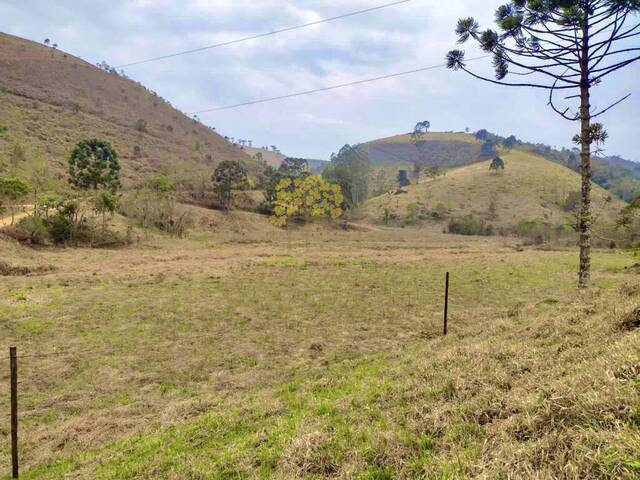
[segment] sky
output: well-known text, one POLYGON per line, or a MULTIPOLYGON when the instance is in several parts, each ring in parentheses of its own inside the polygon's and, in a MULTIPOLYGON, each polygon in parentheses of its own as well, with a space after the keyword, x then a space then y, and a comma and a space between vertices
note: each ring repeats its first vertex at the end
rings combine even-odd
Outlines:
MULTIPOLYGON (((498 0, 458 0, 447 2, 435 0, 412 0, 404 4, 324 24, 189 55, 125 68, 125 74, 152 89, 186 113, 313 89, 441 64, 447 52, 456 47, 455 24, 460 17, 473 16, 485 27, 490 26, 498 0)), ((484 128, 499 134, 560 147, 571 147, 571 138, 577 133, 578 125, 558 117, 547 105, 546 92, 502 87, 476 80, 464 73, 441 69, 280 101, 199 115, 201 121, 227 136, 252 140, 255 146, 276 145, 288 156, 327 159, 344 144, 353 144, 410 131, 418 121, 429 120, 434 131, 474 131, 484 128)), ((114 66, 297 25, 385 4, 389 0, 57 0, 1 0, 0 5, 0 31, 41 42, 48 37, 63 50, 95 64, 103 60, 114 66)), ((594 106, 603 106, 631 92, 631 98, 600 118, 610 135, 604 152, 640 162, 640 81, 640 61, 610 77, 594 93, 594 106)), ((468 64, 478 72, 490 74, 490 58, 468 64)), ((468 58, 480 54, 472 46, 466 47, 468 58)))

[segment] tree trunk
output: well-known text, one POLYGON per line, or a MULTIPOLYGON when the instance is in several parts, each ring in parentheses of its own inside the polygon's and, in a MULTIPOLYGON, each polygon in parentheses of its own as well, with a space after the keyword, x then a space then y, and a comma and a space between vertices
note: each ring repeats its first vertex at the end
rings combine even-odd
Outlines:
POLYGON ((581 163, 582 185, 581 192, 582 202, 579 221, 580 249, 578 288, 584 289, 588 287, 590 282, 591 252, 591 230, 592 224, 591 201, 591 179, 592 175, 591 162, 591 139, 590 132, 591 120, 589 64, 589 27, 587 23, 584 28, 581 62, 581 81, 580 94, 581 102, 580 111, 581 131, 580 135, 581 141, 581 163))

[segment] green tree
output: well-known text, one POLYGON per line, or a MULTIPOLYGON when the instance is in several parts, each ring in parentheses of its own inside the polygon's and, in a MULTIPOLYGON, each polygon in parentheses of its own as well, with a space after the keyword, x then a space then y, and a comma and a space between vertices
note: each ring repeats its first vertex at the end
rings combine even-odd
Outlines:
POLYGON ((168 194, 174 192, 175 187, 172 181, 165 175, 158 174, 160 175, 153 175, 145 179, 144 183, 144 187, 156 193, 161 194, 168 194))
POLYGON ((348 164, 331 163, 322 171, 322 177, 325 181, 339 185, 343 194, 344 200, 344 209, 349 209, 355 206, 352 193, 352 183, 353 185, 352 177, 353 173, 348 164))
POLYGON ((424 137, 428 131, 430 127, 430 122, 426 120, 425 121, 419 122, 415 125, 414 129, 411 135, 411 139, 413 143, 417 145, 419 142, 423 141, 424 137))
POLYGON ((94 196, 93 201, 93 207, 94 211, 102 216, 102 228, 104 232, 106 229, 106 219, 107 215, 114 215, 118 207, 118 196, 109 191, 101 191, 94 196))
POLYGON ((17 205, 28 195, 30 191, 29 185, 24 181, 20 179, 11 177, 0 177, 0 208, 4 205, 8 205, 11 213, 11 224, 13 225, 15 218, 15 213, 17 205))
POLYGON ((475 137, 480 140, 485 141, 490 138, 491 134, 485 129, 481 129, 474 134, 475 137))
POLYGON ((402 188, 411 184, 410 179, 409 181, 408 175, 406 170, 402 169, 398 171, 398 174, 397 179, 399 188, 402 188))
POLYGON ((505 165, 503 160, 499 157, 495 157, 492 161, 489 167, 491 171, 495 171, 496 172, 500 170, 504 170, 505 169, 505 165))
POLYGON ((640 0, 512 0, 496 9, 495 17, 499 32, 489 29, 482 31, 478 23, 472 17, 460 19, 456 29, 460 44, 472 39, 486 52, 492 54, 495 78, 484 77, 469 70, 465 61, 465 51, 452 49, 446 58, 448 68, 464 71, 479 79, 502 85, 546 90, 549 94, 548 103, 555 112, 567 120, 580 123, 580 134, 574 138, 581 150, 582 198, 579 225, 580 242, 579 287, 586 288, 590 281, 592 213, 591 208, 592 146, 602 144, 607 138, 602 125, 592 121, 626 99, 628 95, 597 111, 592 110, 591 99, 592 88, 601 85, 607 76, 639 60, 640 49, 631 42, 640 34, 640 23, 636 23, 635 16, 640 10, 640 0), (527 80, 506 81, 511 72, 527 80), (573 111, 570 101, 579 100, 579 107, 573 111))
POLYGON ((414 162, 413 164, 412 175, 416 182, 417 183, 419 183, 420 176, 423 170, 423 165, 422 165, 418 162, 414 162))
POLYGON ((248 184, 248 178, 247 169, 237 161, 227 160, 220 163, 214 172, 212 179, 214 186, 214 190, 220 201, 222 208, 226 210, 230 209, 232 205, 232 196, 234 190, 240 190, 246 188, 248 184))
POLYGON ((502 144, 504 148, 508 150, 512 149, 521 142, 517 139, 513 134, 502 141, 502 144))
MULTIPOLYGON (((424 138, 430 127, 430 122, 426 120, 416 124, 413 131, 411 135, 411 140, 414 144, 418 152, 421 161, 425 162, 425 153, 426 141, 424 138)), ((418 183, 421 171, 421 167, 419 162, 414 163, 413 175, 418 183)))
POLYGON ((85 140, 77 144, 70 155, 68 162, 69 167, 68 171, 70 184, 81 190, 98 190, 102 188, 114 192, 118 190, 121 186, 120 179, 120 166, 117 153, 110 143, 96 139, 85 140))
POLYGON ((489 159, 497 154, 497 148, 496 150, 497 142, 493 139, 487 139, 483 144, 480 151, 479 157, 482 159, 489 159))
POLYGON ((302 178, 306 176, 310 175, 310 171, 308 161, 302 158, 294 158, 286 157, 279 168, 279 172, 284 175, 293 178, 302 178))
POLYGON ((344 145, 337 154, 332 154, 331 159, 331 163, 323 175, 325 179, 329 179, 333 177, 338 179, 348 204, 352 206, 357 206, 367 200, 369 193, 369 185, 371 169, 370 161, 367 153, 360 145, 344 145))

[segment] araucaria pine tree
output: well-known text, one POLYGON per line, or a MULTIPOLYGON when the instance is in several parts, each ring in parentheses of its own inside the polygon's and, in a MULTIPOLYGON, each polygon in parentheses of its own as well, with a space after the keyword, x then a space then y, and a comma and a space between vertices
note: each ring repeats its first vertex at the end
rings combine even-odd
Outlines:
POLYGON ((473 17, 459 20, 456 30, 460 44, 472 39, 477 42, 482 50, 492 55, 496 78, 488 78, 468 70, 463 50, 453 50, 447 54, 447 67, 456 70, 463 70, 477 78, 501 85, 544 89, 549 92, 548 104, 558 114, 568 120, 580 123, 580 132, 573 141, 581 147, 582 198, 579 222, 580 248, 579 287, 584 288, 589 285, 590 271, 592 215, 591 210, 591 156, 593 146, 601 146, 608 137, 603 125, 593 120, 629 97, 611 98, 602 81, 610 75, 640 59, 640 47, 636 39, 640 34, 640 24, 636 16, 640 11, 640 0, 513 0, 497 9, 495 17, 498 30, 482 30, 473 17), (603 102, 608 98, 607 105, 596 110, 592 108, 591 95, 597 86, 603 102), (515 75, 519 80, 509 81, 515 75))

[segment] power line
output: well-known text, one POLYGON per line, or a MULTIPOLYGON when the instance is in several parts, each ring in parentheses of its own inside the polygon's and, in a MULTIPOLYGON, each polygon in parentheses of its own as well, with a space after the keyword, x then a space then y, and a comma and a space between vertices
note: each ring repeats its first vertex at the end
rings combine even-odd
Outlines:
POLYGON ((349 13, 334 17, 327 18, 312 22, 268 32, 224 42, 175 53, 152 58, 121 65, 114 67, 118 69, 134 66, 194 53, 231 45, 251 40, 258 39, 278 34, 292 31, 333 21, 346 18, 371 12, 410 2, 411 0, 401 0, 349 13))
MULTIPOLYGON (((380 76, 331 86, 273 97, 267 98, 231 105, 202 110, 189 113, 189 115, 196 115, 231 109, 264 103, 323 92, 383 80, 437 69, 446 67, 445 63, 431 66, 380 76)), ((488 55, 465 60, 468 61, 475 61, 489 57, 488 55)))

